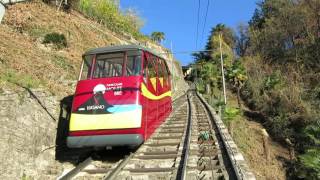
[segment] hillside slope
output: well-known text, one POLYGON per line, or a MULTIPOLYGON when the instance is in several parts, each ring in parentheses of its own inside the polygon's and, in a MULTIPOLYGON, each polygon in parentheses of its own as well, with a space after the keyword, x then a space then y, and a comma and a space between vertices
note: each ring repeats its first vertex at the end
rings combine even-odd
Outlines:
MULTIPOLYGON (((0 29, 0 101, 1 105, 0 114, 0 127, 1 152, 0 158, 3 162, 0 167, 0 179, 27 179, 31 178, 42 179, 55 179, 68 165, 55 160, 57 145, 55 141, 58 125, 63 119, 63 105, 74 92, 74 86, 77 78, 83 52, 91 48, 104 46, 124 44, 134 44, 139 42, 129 37, 124 37, 114 34, 102 25, 85 17, 79 13, 72 10, 68 13, 58 11, 54 8, 39 1, 34 1, 26 3, 17 4, 8 7, 0 29), (62 34, 66 37, 67 47, 60 49, 51 44, 45 45, 42 42, 46 34, 55 32, 62 34)), ((174 81, 174 96, 177 96, 187 88, 183 79, 179 62, 174 60, 172 56, 168 56, 169 68, 173 69, 174 81)), ((158 51, 167 52, 165 48, 151 42, 144 43, 158 51)))
MULTIPOLYGON (((76 11, 71 10, 70 13, 58 12, 55 7, 51 7, 41 2, 26 3, 18 4, 9 7, 4 18, 4 23, 0 27, 0 37, 2 41, 0 45, 0 66, 1 78, 0 76, 1 88, 8 84, 5 82, 17 83, 25 86, 34 87, 42 86, 47 88, 52 92, 61 95, 69 94, 73 92, 73 88, 68 87, 62 82, 70 81, 74 81, 77 77, 78 70, 81 62, 81 56, 83 52, 91 48, 105 46, 124 44, 133 44, 139 42, 129 37, 118 37, 102 25, 86 18, 76 11), (67 42, 67 47, 62 49, 57 49, 53 46, 42 44, 43 39, 46 34, 55 32, 60 33, 66 36, 67 42), (25 79, 23 82, 18 79, 25 79)), ((178 62, 174 62, 175 66, 174 76, 181 78, 181 69, 178 62)), ((166 51, 160 46, 147 42, 152 48, 156 48, 159 51, 166 51)), ((168 60, 172 60, 171 56, 168 60)), ((168 63, 170 67, 172 63, 168 63)))

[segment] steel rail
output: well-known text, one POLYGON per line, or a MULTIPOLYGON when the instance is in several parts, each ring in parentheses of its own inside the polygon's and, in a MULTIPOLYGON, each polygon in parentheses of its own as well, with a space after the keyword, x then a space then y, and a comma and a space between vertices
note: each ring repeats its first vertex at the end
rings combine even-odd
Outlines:
MULTIPOLYGON (((207 110, 206 112, 205 106, 201 100, 197 95, 197 94, 195 95, 197 99, 198 99, 205 111, 208 118, 208 123, 210 126, 210 130, 209 130, 211 134, 212 138, 211 136, 212 139, 214 135, 214 129, 213 129, 214 127, 209 116, 209 112, 207 110)), ((211 174, 213 178, 214 176, 214 170, 212 161, 210 159, 209 163, 211 171, 211 174)), ((209 152, 208 154, 209 158, 212 159, 214 158, 212 156, 209 152)))
MULTIPOLYGON (((57 178, 59 180, 68 180, 73 178, 82 171, 83 171, 85 167, 86 167, 93 162, 93 158, 89 157, 80 163, 74 168, 65 174, 57 178)), ((130 155, 126 157, 122 160, 120 162, 115 168, 109 169, 107 173, 103 178, 104 179, 116 179, 117 176, 121 171, 135 155, 134 153, 130 153, 130 155)), ((172 105, 175 109, 180 103, 180 101, 185 101, 183 100, 186 95, 188 96, 187 92, 185 92, 185 93, 179 96, 172 101, 172 105)), ((174 114, 177 111, 173 111, 174 114)), ((189 106, 191 105, 189 104, 188 104, 189 106)))
POLYGON ((188 109, 188 113, 187 118, 188 116, 188 122, 186 131, 186 135, 183 148, 182 154, 182 158, 179 165, 180 167, 178 170, 176 179, 180 179, 185 180, 187 176, 187 168, 189 153, 191 137, 191 120, 192 122, 191 113, 191 104, 189 94, 187 94, 188 109))
MULTIPOLYGON (((116 168, 112 169, 112 171, 104 177, 102 178, 106 180, 111 180, 116 179, 116 178, 122 170, 129 162, 133 157, 134 157, 135 153, 131 153, 131 154, 119 163, 116 168)), ((175 105, 180 101, 178 100, 182 100, 182 98, 188 93, 185 93, 174 100, 173 103, 175 105)), ((160 169, 152 168, 147 170, 151 170, 152 172, 156 171, 161 172, 163 172, 163 169, 159 168, 160 169)), ((140 172, 149 172, 144 169, 138 169, 135 171, 140 172)), ((167 170, 171 171, 175 168, 167 168, 166 172, 167 170)), ((154 144, 150 144, 146 146, 151 146, 154 144)), ((166 144, 170 145, 172 144, 168 143, 166 144)), ((129 171, 133 171, 135 170, 131 170, 129 171)), ((176 144, 175 142, 174 145, 176 144)))
POLYGON ((134 154, 132 153, 124 159, 121 163, 119 163, 117 167, 105 177, 103 179, 107 180, 111 180, 115 178, 116 178, 116 177, 119 173, 129 161, 133 156, 134 154))
POLYGON ((91 164, 92 160, 92 159, 93 158, 89 157, 84 161, 82 162, 73 169, 67 173, 68 174, 62 175, 63 176, 56 178, 59 180, 67 180, 71 179, 84 169, 84 168, 90 164, 91 164))
POLYGON ((203 97, 200 96, 198 92, 196 92, 197 97, 198 97, 208 113, 212 123, 212 125, 216 126, 217 132, 218 137, 220 138, 222 143, 221 150, 223 150, 226 154, 226 156, 231 166, 231 171, 228 171, 229 176, 236 177, 236 179, 255 179, 254 175, 250 172, 248 172, 249 177, 244 177, 246 176, 244 170, 240 167, 240 163, 239 165, 236 159, 235 161, 235 155, 232 149, 234 148, 234 146, 232 147, 225 136, 221 131, 221 130, 218 126, 215 121, 214 113, 210 110, 210 105, 205 101, 203 97))

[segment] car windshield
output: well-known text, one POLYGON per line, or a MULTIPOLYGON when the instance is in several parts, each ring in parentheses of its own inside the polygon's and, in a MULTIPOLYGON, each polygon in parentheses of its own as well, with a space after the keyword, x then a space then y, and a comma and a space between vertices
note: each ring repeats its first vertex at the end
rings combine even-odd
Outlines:
POLYGON ((92 74, 92 78, 100 78, 117 77, 125 75, 126 76, 133 76, 140 75, 141 71, 141 56, 139 51, 130 51, 126 52, 121 52, 101 54, 96 55, 96 59, 94 64, 93 65, 94 59, 94 55, 89 55, 84 57, 84 60, 81 75, 81 80, 87 79, 91 79, 90 78, 92 74), (126 67, 125 70, 122 68, 126 67), (127 58, 125 58, 126 56, 127 54, 127 58), (94 66, 93 68, 91 67, 94 66))
POLYGON ((93 78, 97 78, 114 77, 122 76, 122 71, 124 60, 124 53, 108 53, 110 54, 105 54, 97 55, 96 60, 96 61, 93 72, 93 78))

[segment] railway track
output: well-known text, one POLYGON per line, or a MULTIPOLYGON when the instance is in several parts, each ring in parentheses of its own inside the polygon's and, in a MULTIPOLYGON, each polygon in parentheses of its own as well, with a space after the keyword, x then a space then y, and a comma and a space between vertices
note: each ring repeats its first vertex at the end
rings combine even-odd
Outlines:
POLYGON ((187 94, 177 99, 173 104, 174 110, 170 117, 161 125, 151 137, 134 152, 132 152, 122 159, 113 163, 106 163, 95 161, 90 157, 88 158, 71 171, 59 179, 70 179, 77 175, 74 179, 171 179, 188 179, 192 180, 201 179, 239 179, 229 158, 219 133, 212 120, 213 116, 208 109, 205 104, 193 90, 187 94))

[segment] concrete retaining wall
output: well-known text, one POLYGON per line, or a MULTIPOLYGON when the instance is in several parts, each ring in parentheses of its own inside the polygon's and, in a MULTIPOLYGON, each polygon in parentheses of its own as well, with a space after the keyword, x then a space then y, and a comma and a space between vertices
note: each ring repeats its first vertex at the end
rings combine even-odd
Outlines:
POLYGON ((3 4, 1 2, 0 5, 0 25, 3 18, 5 12, 5 8, 3 4))
POLYGON ((0 0, 3 4, 12 4, 22 2, 29 1, 27 0, 0 0))
POLYGON ((5 12, 5 5, 10 4, 12 4, 22 2, 29 1, 27 0, 0 0, 0 25, 1 23, 1 22, 4 16, 5 12))

